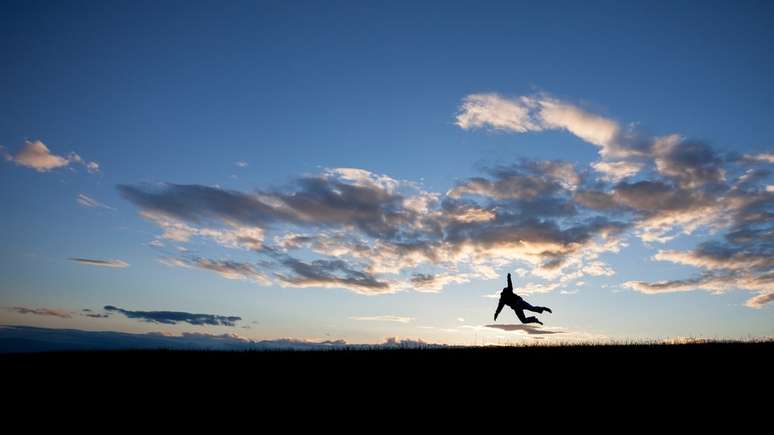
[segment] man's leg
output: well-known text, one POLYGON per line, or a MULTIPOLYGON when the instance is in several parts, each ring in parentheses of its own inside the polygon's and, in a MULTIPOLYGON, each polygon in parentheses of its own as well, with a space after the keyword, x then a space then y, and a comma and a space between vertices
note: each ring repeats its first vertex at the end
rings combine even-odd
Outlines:
POLYGON ((514 309, 515 312, 520 321, 525 324, 534 323, 538 323, 542 325, 544 324, 535 317, 533 316, 527 317, 525 316, 523 310, 519 309, 514 309))
POLYGON ((540 306, 533 306, 527 302, 523 302, 522 307, 522 309, 530 311, 540 313, 544 313, 542 312, 546 311, 550 313, 552 312, 549 308, 540 306))

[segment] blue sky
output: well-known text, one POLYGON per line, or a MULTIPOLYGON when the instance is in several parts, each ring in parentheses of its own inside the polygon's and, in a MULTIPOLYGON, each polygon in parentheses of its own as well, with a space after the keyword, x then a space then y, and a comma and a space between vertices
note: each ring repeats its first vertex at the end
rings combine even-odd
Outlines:
MULTIPOLYGON (((292 338, 374 343, 395 336, 445 343, 511 342, 532 339, 529 333, 486 329, 497 301, 491 298, 511 271, 518 289, 532 289, 525 299, 554 309, 541 317, 560 339, 772 336, 771 294, 772 156, 772 6, 766 2, 592 2, 491 3, 469 2, 233 2, 6 2, 0 15, 0 82, 1 188, 0 319, 2 323, 92 330, 232 333, 251 339, 292 338), (131 312, 171 311, 242 317, 234 326, 159 323, 103 309, 109 304, 131 312), (449 280, 416 292, 417 275, 449 280), (574 208, 574 215, 533 211, 546 204, 574 208), (292 249, 280 241, 292 233, 308 238, 292 249), (584 200, 588 191, 605 196, 605 206, 584 200), (664 199, 643 207, 655 188, 664 199), (83 263, 73 257, 117 263, 83 263), (351 187, 353 196, 335 196, 351 187)), ((517 323, 510 311, 503 323, 517 323)))

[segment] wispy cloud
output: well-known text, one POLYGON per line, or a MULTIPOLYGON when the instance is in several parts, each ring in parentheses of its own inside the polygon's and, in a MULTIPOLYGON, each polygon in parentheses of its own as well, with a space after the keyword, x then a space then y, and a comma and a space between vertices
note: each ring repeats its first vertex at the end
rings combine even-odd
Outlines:
POLYGON ((390 315, 381 315, 377 316, 364 316, 348 317, 352 320, 363 321, 372 321, 387 322, 408 323, 412 322, 415 318, 410 317, 390 315))
POLYGON ((98 259, 80 258, 75 257, 67 259, 81 264, 101 267, 118 268, 125 268, 129 266, 129 264, 122 260, 113 259, 105 260, 98 259))
POLYGON ((20 306, 15 306, 13 307, 6 307, 6 311, 7 310, 15 312, 19 314, 28 314, 42 316, 50 316, 68 319, 72 317, 70 312, 63 310, 59 309, 43 308, 32 308, 20 306))
POLYGON ((258 270, 258 268, 255 264, 230 260, 219 260, 193 256, 191 257, 184 257, 164 256, 157 261, 169 267, 192 268, 197 268, 214 272, 225 278, 233 280, 246 280, 265 284, 270 283, 266 274, 258 270))
POLYGON ((110 210, 115 210, 115 208, 109 206, 101 202, 82 193, 80 193, 76 198, 77 203, 84 207, 93 208, 100 208, 110 210))

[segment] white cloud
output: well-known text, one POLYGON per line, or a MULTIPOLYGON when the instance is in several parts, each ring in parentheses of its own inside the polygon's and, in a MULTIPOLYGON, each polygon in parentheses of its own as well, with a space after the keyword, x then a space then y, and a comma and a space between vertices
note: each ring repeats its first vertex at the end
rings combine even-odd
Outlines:
POLYGON ((34 141, 26 141, 24 146, 14 156, 3 147, 0 147, 0 153, 7 161, 11 161, 17 165, 34 169, 39 172, 46 172, 58 168, 65 167, 73 163, 83 164, 90 173, 99 172, 99 164, 96 162, 83 160, 77 153, 71 153, 66 156, 62 156, 51 153, 48 147, 40 140, 34 141))
POLYGON ((547 130, 565 130, 585 141, 600 147, 600 152, 603 157, 625 157, 633 152, 630 145, 632 132, 626 131, 615 121, 586 111, 576 106, 543 94, 508 98, 495 94, 473 94, 464 98, 455 122, 461 129, 488 128, 516 133, 537 132, 547 130))
POLYGON ((528 283, 524 285, 516 286, 518 287, 515 291, 518 293, 527 294, 550 293, 559 287, 560 283, 528 283))
POLYGON ((408 323, 412 322, 415 318, 403 316, 387 315, 380 315, 378 316, 364 316, 348 317, 352 320, 363 321, 370 321, 389 322, 404 323, 408 323))
POLYGON ((591 164, 592 168, 596 171, 602 174, 601 178, 607 181, 616 183, 626 178, 636 174, 644 167, 644 164, 635 162, 620 161, 616 162, 608 162, 600 161, 591 164))
POLYGON ((456 124, 463 129, 467 129, 489 127, 494 129, 522 133, 530 131, 541 131, 543 128, 530 112, 532 103, 529 98, 523 97, 516 99, 508 99, 495 94, 474 94, 468 96, 464 99, 458 115, 456 124))
POLYGON ((774 153, 760 153, 755 155, 748 154, 744 155, 744 159, 752 162, 756 162, 769 163, 774 164, 774 153))
POLYGON ((82 193, 80 193, 76 198, 77 203, 85 207, 92 208, 101 208, 109 210, 115 210, 115 208, 109 206, 101 202, 82 193))
POLYGON ((551 98, 543 97, 536 101, 541 108, 539 115, 543 125, 548 129, 564 129, 585 141, 601 147, 603 155, 610 153, 610 148, 614 145, 620 134, 621 129, 615 121, 587 112, 573 105, 551 98))

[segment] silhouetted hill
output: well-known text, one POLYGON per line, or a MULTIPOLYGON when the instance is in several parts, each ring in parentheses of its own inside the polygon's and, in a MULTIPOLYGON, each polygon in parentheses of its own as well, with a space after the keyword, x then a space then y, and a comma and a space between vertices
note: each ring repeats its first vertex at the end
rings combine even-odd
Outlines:
POLYGON ((34 373, 42 377, 78 376, 84 379, 110 379, 115 377, 144 379, 161 378, 166 382, 183 380, 195 374, 199 382, 216 373, 225 379, 240 378, 239 382, 258 383, 314 384, 319 382, 388 383, 397 380, 404 382, 476 384, 497 384, 496 379, 502 379, 506 389, 510 379, 523 387, 557 383, 568 385, 593 385, 598 382, 640 385, 650 382, 677 382, 682 385, 709 383, 714 386, 746 379, 768 378, 767 371, 774 361, 774 342, 741 343, 737 341, 673 345, 659 344, 542 346, 520 347, 459 347, 441 348, 349 349, 301 351, 196 351, 162 350, 56 352, 0 354, 0 361, 6 372, 21 375, 34 373))

